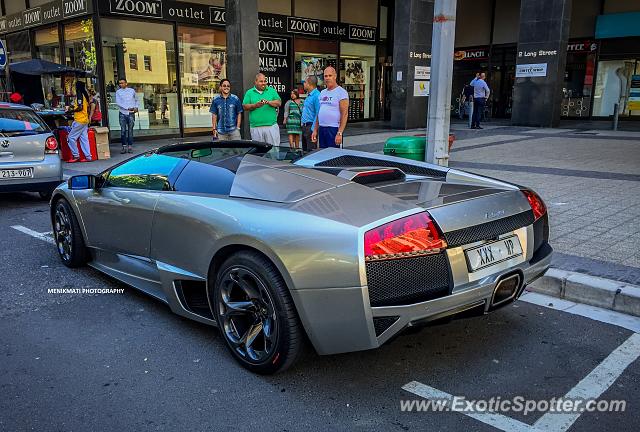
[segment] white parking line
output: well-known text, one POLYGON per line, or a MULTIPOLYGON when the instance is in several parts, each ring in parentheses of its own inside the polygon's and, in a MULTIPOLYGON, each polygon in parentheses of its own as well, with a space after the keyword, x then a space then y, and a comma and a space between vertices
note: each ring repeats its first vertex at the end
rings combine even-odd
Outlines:
MULTIPOLYGON (((464 414, 477 420, 501 430, 510 432, 529 431, 535 430, 529 425, 509 417, 496 413, 465 413, 464 414)), ((427 399, 448 400, 448 406, 452 406, 454 396, 448 393, 439 390, 416 381, 412 381, 401 388, 406 391, 427 399)))
POLYGON ((518 300, 552 309, 592 319, 601 322, 618 326, 632 331, 636 333, 640 333, 640 318, 618 312, 600 308, 593 306, 573 302, 537 293, 524 291, 526 292, 518 300))
POLYGON ((47 232, 41 233, 30 229, 21 225, 12 225, 11 228, 33 237, 51 244, 55 244, 54 239, 50 236, 52 232, 47 232))
MULTIPOLYGON (((640 357, 640 318, 539 294, 535 293, 525 293, 520 299, 526 302, 572 314, 578 315, 598 321, 626 328, 634 332, 628 339, 610 354, 583 379, 565 395, 563 399, 574 399, 591 400, 599 397, 619 378, 629 365, 640 357)), ((532 425, 524 423, 499 413, 484 413, 462 412, 461 413, 506 432, 522 432, 543 431, 566 432, 583 413, 555 413, 547 412, 532 425)), ((450 407, 454 396, 442 391, 416 381, 412 381, 401 388, 406 391, 427 399, 448 399, 450 407)))
MULTIPOLYGON (((599 397, 617 380, 630 364, 640 357, 640 334, 635 333, 608 356, 591 372, 566 394, 562 399, 567 400, 592 400, 599 397)), ((504 415, 492 412, 481 413, 460 411, 461 413, 489 425, 506 432, 520 432, 543 431, 565 432, 572 426, 582 413, 567 413, 547 412, 532 425, 527 424, 504 415)), ((401 387, 406 391, 427 399, 448 400, 448 406, 452 408, 454 396, 419 382, 413 381, 401 387)))

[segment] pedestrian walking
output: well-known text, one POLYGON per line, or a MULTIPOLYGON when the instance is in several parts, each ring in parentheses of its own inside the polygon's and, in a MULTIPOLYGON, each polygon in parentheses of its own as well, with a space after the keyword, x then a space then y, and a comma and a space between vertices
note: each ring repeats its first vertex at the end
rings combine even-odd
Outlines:
POLYGON ((486 73, 481 73, 479 77, 477 76, 470 84, 474 90, 474 98, 473 100, 474 104, 473 109, 471 129, 483 129, 480 124, 486 102, 490 94, 490 90, 485 81, 486 77, 486 73))
POLYGON ((213 99, 210 109, 212 116, 212 131, 213 139, 230 140, 241 140, 240 127, 241 129, 243 107, 241 101, 236 95, 231 93, 231 84, 229 80, 225 78, 220 81, 220 94, 213 99))
POLYGON ((281 105, 281 99, 275 89, 267 85, 265 74, 258 73, 255 78, 254 86, 245 93, 243 100, 243 106, 244 110, 249 112, 249 116, 251 139, 268 143, 274 146, 279 146, 280 140, 280 134, 279 127, 277 123, 278 109, 281 105))
MULTIPOLYGON (((464 86, 461 97, 462 106, 463 108, 459 118, 464 119, 465 113, 468 117, 468 123, 469 129, 472 125, 473 111, 473 106, 474 88, 469 84, 464 86)), ((476 74, 476 79, 480 75, 476 74)))
POLYGON ((121 154, 127 153, 132 153, 133 139, 133 130, 135 122, 135 113, 138 112, 138 104, 135 90, 128 87, 127 79, 121 78, 118 83, 119 88, 116 92, 116 104, 119 109, 119 120, 121 131, 121 137, 122 149, 121 154))
POLYGON ((330 66, 324 69, 324 80, 326 87, 320 94, 320 106, 312 135, 312 142, 319 141, 319 148, 336 147, 342 147, 343 139, 343 134, 347 124, 348 117, 349 97, 347 91, 337 84, 337 75, 336 70, 330 66))
POLYGON ((305 152, 311 151, 317 147, 311 138, 314 127, 319 109, 319 100, 320 92, 317 88, 317 76, 313 75, 309 75, 306 79, 303 85, 307 96, 304 102, 301 118, 302 128, 302 147, 305 152))
POLYGON ((294 149, 300 149, 300 138, 302 133, 301 116, 302 109, 298 91, 294 89, 291 91, 290 100, 285 103, 284 110, 284 124, 286 127, 290 147, 294 149))
POLYGON ((88 128, 90 120, 89 113, 90 97, 86 89, 85 83, 78 80, 75 85, 75 96, 74 107, 66 111, 74 114, 74 120, 67 138, 68 145, 71 151, 73 158, 67 162, 74 163, 80 161, 79 149, 77 143, 79 139, 83 155, 87 162, 92 160, 88 136, 88 128))

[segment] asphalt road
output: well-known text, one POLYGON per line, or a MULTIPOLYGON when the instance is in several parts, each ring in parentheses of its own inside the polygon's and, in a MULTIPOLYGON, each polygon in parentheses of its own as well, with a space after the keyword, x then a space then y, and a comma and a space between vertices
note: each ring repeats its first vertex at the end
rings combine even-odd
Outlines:
MULTIPOLYGON (((493 431, 498 429, 460 412, 400 412, 401 401, 421 398, 401 388, 413 380, 449 394, 474 399, 525 397, 536 401, 565 395, 632 336, 631 330, 520 301, 489 316, 458 320, 400 337, 378 350, 325 357, 309 351, 295 367, 279 376, 256 376, 237 366, 228 353, 217 330, 173 315, 168 307, 88 268, 72 271, 61 264, 52 245, 10 227, 20 225, 38 232, 50 231, 46 204, 31 194, 0 195, 0 387, 0 431, 204 430, 385 430, 493 431), (49 288, 84 288, 124 288, 123 294, 47 294, 49 288)), ((601 399, 627 400, 625 413, 583 413, 572 426, 570 431, 638 430, 637 410, 640 405, 640 361, 634 360, 602 395, 601 399)), ((525 425, 533 425, 544 413, 505 413, 525 425)))

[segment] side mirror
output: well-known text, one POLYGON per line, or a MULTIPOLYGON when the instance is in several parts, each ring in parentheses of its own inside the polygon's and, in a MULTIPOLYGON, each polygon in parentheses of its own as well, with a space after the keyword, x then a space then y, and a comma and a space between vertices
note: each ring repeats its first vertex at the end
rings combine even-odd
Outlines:
POLYGON ((95 189, 96 185, 96 179, 97 179, 95 175, 77 175, 72 177, 68 181, 68 185, 69 189, 74 190, 78 190, 95 189))

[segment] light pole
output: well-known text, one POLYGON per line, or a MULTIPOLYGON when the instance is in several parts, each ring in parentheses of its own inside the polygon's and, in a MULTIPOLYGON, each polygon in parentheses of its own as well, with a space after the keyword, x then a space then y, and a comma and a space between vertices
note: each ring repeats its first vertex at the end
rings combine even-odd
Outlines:
POLYGON ((455 35, 456 0, 435 0, 432 39, 431 77, 428 112, 427 117, 427 137, 425 161, 444 166, 448 166, 448 144, 450 121, 453 60, 455 35))

